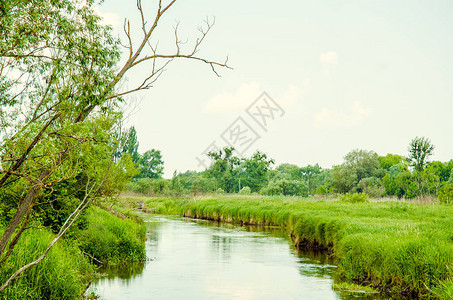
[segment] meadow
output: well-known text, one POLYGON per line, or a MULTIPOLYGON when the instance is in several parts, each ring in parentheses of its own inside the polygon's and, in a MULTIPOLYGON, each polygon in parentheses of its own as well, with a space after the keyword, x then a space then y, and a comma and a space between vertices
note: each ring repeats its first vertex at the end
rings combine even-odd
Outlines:
POLYGON ((403 201, 387 201, 352 203, 335 200, 316 200, 308 198, 285 197, 229 196, 216 195, 194 198, 185 197, 181 198, 141 198, 127 197, 122 200, 130 203, 144 201, 147 212, 159 214, 173 214, 188 217, 214 220, 242 224, 279 226, 287 230, 296 246, 300 248, 311 248, 329 251, 338 261, 338 270, 337 275, 342 281, 374 288, 398 297, 453 298, 453 231, 453 206, 434 203, 419 203, 403 201))

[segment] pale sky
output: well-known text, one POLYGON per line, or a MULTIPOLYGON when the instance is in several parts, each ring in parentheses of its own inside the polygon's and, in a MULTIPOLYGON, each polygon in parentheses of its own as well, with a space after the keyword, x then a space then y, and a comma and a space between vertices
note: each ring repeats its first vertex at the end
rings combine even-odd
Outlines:
MULTIPOLYGON (((154 148, 162 151, 165 167, 165 177, 171 177, 173 171, 203 170, 196 159, 215 140, 220 147, 226 145, 221 136, 239 116, 261 137, 244 152, 248 156, 258 149, 275 159, 277 164, 288 162, 301 166, 317 163, 326 168, 341 163, 345 154, 355 148, 377 151, 381 156, 390 153, 406 155, 409 141, 416 136, 428 136, 436 147, 433 160, 447 161, 453 158, 453 58, 453 0, 419 1, 344 1, 338 0, 314 1, 288 0, 284 1, 232 0, 178 0, 160 25, 158 35, 155 40, 164 51, 173 44, 173 24, 180 22, 180 38, 192 42, 196 36, 198 27, 208 17, 215 17, 216 23, 202 47, 199 55, 222 62, 227 55, 234 70, 219 70, 220 79, 205 64, 192 61, 173 61, 152 89, 127 98, 136 108, 129 111, 128 126, 134 125, 137 130, 141 152, 154 148), (285 112, 283 116, 275 110, 275 120, 269 120, 265 131, 245 111, 265 91, 285 112)), ((112 24, 119 34, 124 16, 130 18, 134 36, 141 37, 139 17, 133 0, 107 0, 98 9, 105 22, 112 24)), ((131 87, 150 70, 143 66, 129 75, 127 85, 131 87)), ((148 19, 152 21, 155 1, 143 0, 148 19)))

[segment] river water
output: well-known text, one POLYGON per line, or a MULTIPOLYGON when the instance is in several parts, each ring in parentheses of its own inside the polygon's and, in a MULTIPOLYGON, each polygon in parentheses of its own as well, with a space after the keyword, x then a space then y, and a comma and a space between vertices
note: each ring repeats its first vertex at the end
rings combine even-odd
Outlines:
POLYGON ((336 267, 333 262, 323 254, 306 252, 301 253, 291 248, 288 235, 279 229, 248 226, 237 226, 207 221, 186 219, 174 217, 150 216, 147 221, 148 231, 148 239, 146 243, 147 261, 126 263, 104 269, 105 275, 89 289, 107 300, 126 299, 378 299, 378 295, 338 293, 332 290, 333 278, 336 267))

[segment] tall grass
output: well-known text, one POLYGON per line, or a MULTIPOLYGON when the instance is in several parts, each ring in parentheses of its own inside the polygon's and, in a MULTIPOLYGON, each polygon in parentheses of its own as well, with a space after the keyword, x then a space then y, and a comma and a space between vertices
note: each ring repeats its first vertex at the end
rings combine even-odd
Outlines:
POLYGON ((302 247, 329 247, 339 262, 338 275, 345 281, 358 283, 375 287, 385 291, 401 294, 412 297, 447 297, 452 295, 453 263, 453 207, 439 204, 425 205, 395 202, 350 203, 337 201, 318 201, 303 199, 281 198, 277 200, 270 198, 227 197, 192 199, 152 198, 145 201, 150 211, 163 214, 178 214, 183 216, 246 224, 269 225, 276 225, 287 229, 296 244, 302 247))
MULTIPOLYGON (((87 286, 88 282, 95 276, 96 267, 89 262, 89 257, 105 262, 117 262, 126 260, 137 261, 145 257, 145 247, 144 242, 146 234, 146 228, 144 224, 132 219, 122 219, 99 207, 93 206, 88 209, 79 222, 77 227, 73 227, 67 236, 56 244, 50 251, 47 257, 36 266, 29 269, 17 280, 0 295, 0 299, 10 300, 23 299, 80 299, 87 286)), ((13 253, 0 269, 0 282, 4 282, 18 269, 39 257, 55 235, 48 229, 27 230, 21 238, 13 253)), ((5 229, 0 229, 1 233, 5 229)))
POLYGON ((143 222, 139 223, 135 220, 129 219, 122 219, 99 207, 93 206, 86 212, 86 225, 82 228, 78 230, 74 236, 79 242, 79 246, 81 250, 93 257, 98 261, 114 263, 122 261, 139 261, 145 257, 145 246, 144 242, 146 238, 146 228, 143 222))
MULTIPOLYGON (((48 255, 41 263, 25 272, 21 278, 17 280, 9 287, 0 294, 0 299, 10 300, 21 299, 79 299, 86 288, 88 278, 94 275, 94 266, 90 264, 86 258, 77 247, 61 239, 51 250, 48 255)), ((54 234, 46 229, 42 229, 24 233, 10 258, 5 262, 0 270, 0 281, 3 283, 18 269, 36 259, 40 256, 50 241, 54 238, 54 234)))

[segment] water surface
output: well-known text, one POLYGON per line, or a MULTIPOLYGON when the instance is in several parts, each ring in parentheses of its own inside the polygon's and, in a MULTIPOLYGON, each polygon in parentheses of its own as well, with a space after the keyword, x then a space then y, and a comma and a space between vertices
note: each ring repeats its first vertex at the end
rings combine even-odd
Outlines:
POLYGON ((214 222, 173 217, 150 216, 147 222, 148 230, 148 239, 146 243, 147 260, 143 262, 125 263, 119 266, 106 268, 104 277, 91 287, 104 300, 127 299, 358 299, 378 299, 376 295, 351 295, 332 291, 333 275, 336 268, 333 261, 327 258, 325 254, 309 252, 300 253, 291 248, 288 236, 280 229, 272 228, 236 226, 214 222))

